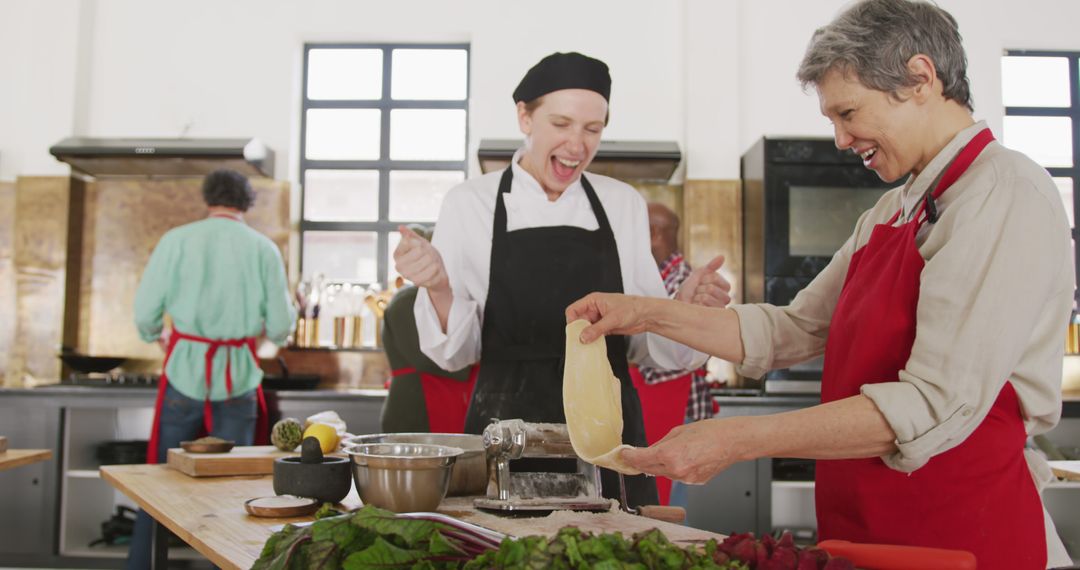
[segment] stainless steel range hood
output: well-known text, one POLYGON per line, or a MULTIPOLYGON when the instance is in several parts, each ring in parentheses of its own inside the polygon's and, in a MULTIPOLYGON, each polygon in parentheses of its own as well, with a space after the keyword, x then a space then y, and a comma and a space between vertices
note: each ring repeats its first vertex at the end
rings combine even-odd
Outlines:
POLYGON ((140 139, 69 137, 50 148, 50 153, 60 161, 70 164, 73 170, 94 177, 135 176, 158 176, 169 177, 202 176, 221 168, 230 168, 249 176, 272 177, 274 152, 256 139, 197 139, 193 138, 159 139, 152 138, 140 139))
MULTIPOLYGON (((681 153, 677 143, 672 141, 602 141, 594 159, 586 170, 626 181, 653 182, 665 183, 669 181, 681 161, 681 153)), ((481 170, 485 173, 503 169, 508 165, 515 151, 522 146, 521 140, 505 139, 481 139, 478 154, 481 170)))

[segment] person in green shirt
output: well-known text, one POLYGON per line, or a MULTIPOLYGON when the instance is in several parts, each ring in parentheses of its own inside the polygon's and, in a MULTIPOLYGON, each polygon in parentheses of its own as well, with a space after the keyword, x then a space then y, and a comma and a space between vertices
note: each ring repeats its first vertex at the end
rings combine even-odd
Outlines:
MULTIPOLYGON (((165 462, 167 449, 178 447, 181 441, 196 439, 202 432, 246 446, 268 437, 264 399, 261 390, 262 373, 255 354, 256 340, 263 336, 281 346, 295 326, 296 312, 290 300, 284 264, 279 250, 271 240, 244 223, 243 215, 254 202, 255 194, 246 177, 232 170, 218 170, 206 176, 201 190, 209 211, 207 218, 172 229, 163 236, 152 253, 135 296, 135 324, 142 340, 161 343, 165 354, 147 463, 165 462), (167 312, 174 326, 165 330, 162 321, 167 312)), ((149 568, 150 518, 140 512, 127 568, 149 568)))

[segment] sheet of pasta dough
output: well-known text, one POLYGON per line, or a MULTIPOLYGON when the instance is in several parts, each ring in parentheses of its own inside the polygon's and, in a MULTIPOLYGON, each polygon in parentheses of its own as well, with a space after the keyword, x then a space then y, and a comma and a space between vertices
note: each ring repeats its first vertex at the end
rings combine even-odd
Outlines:
POLYGON ((620 452, 631 447, 622 443, 623 423, 620 380, 613 374, 607 355, 606 340, 602 337, 589 344, 583 344, 579 341, 582 330, 590 324, 585 320, 576 320, 566 326, 566 343, 563 385, 563 402, 569 436, 574 450, 581 458, 590 463, 629 475, 636 475, 641 473, 622 462, 619 456, 620 452))

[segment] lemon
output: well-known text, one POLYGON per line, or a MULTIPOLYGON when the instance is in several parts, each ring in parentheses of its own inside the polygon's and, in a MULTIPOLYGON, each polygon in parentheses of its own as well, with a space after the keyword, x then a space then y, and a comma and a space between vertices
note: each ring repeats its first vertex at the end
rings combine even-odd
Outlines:
POLYGON ((336 451, 338 445, 339 437, 335 428, 329 425, 320 423, 313 423, 303 431, 303 438, 314 437, 320 442, 321 451, 325 454, 336 451))

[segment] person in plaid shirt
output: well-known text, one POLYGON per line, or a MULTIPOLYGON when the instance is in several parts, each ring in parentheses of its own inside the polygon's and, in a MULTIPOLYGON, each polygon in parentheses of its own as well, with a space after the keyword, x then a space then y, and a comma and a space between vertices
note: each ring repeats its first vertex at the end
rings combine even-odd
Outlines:
MULTIPOLYGON (((682 283, 690 276, 692 269, 678 248, 677 237, 680 220, 670 208, 658 203, 650 202, 648 208, 652 254, 658 265, 665 288, 670 296, 674 297, 682 283)), ((684 370, 666 370, 643 366, 639 366, 646 385, 653 385, 679 378, 692 373, 691 387, 686 407, 685 422, 691 422, 711 418, 716 414, 704 366, 691 372, 684 370)))

